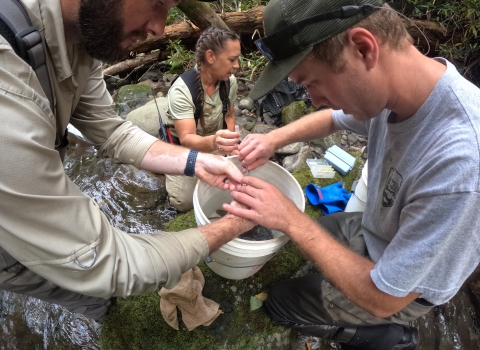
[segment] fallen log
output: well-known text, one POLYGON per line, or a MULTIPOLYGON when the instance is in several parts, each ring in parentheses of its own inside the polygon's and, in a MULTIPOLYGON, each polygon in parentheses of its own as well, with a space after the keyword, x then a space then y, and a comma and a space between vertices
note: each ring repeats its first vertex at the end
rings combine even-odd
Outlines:
MULTIPOLYGON (((104 75, 113 75, 133 69, 139 66, 167 59, 168 53, 164 51, 170 40, 182 40, 182 44, 187 45, 194 44, 202 32, 200 29, 187 20, 180 23, 167 26, 163 36, 159 37, 150 36, 144 41, 136 45, 132 51, 141 53, 161 49, 159 58, 158 53, 150 54, 121 62, 104 70, 104 75)), ((408 31, 412 37, 415 45, 422 52, 426 54, 433 55, 438 49, 439 44, 444 43, 452 38, 448 30, 433 22, 426 21, 405 19, 404 23, 408 31)), ((263 34, 263 11, 266 6, 258 6, 250 10, 242 12, 232 12, 226 13, 226 17, 224 21, 229 27, 229 28, 242 35, 252 35, 257 29, 262 36, 263 34)))
MULTIPOLYGON (((184 45, 194 44, 200 35, 202 30, 188 21, 179 23, 167 26, 164 33, 161 37, 156 37, 149 35, 145 41, 139 43, 133 47, 132 51, 141 52, 146 52, 164 47, 168 44, 170 40, 177 40, 181 39, 184 45)), ((239 12, 227 12, 224 21, 227 26, 232 30, 241 35, 252 35, 258 29, 263 36, 263 11, 266 6, 257 6, 247 11, 239 12)))
POLYGON ((156 51, 142 56, 138 56, 132 59, 128 59, 103 69, 104 77, 113 76, 126 71, 131 71, 131 70, 141 66, 151 64, 158 61, 162 61, 168 59, 168 52, 156 51))
POLYGON ((438 50, 439 44, 447 42, 451 37, 451 33, 445 28, 440 26, 438 23, 434 22, 418 20, 410 20, 404 19, 404 25, 406 26, 407 30, 413 39, 415 46, 422 52, 427 55, 432 54, 438 50))
POLYGON ((206 3, 195 0, 182 0, 177 6, 194 24, 194 25, 203 30, 211 26, 220 28, 229 29, 229 28, 225 23, 222 18, 220 18, 210 6, 206 3))

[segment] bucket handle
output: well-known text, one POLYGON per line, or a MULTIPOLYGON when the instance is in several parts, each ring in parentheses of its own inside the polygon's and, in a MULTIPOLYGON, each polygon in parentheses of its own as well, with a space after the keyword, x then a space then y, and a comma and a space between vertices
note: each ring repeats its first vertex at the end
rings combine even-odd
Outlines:
POLYGON ((356 188, 359 181, 358 180, 354 180, 356 181, 353 181, 351 188, 351 193, 354 193, 356 188))
POLYGON ((206 264, 210 264, 210 263, 214 262, 221 265, 232 268, 251 268, 256 267, 260 265, 264 266, 263 265, 266 263, 260 264, 259 264, 251 266, 233 266, 224 264, 216 261, 211 258, 211 256, 207 256, 204 260, 204 261, 206 264))
POLYGON ((250 266, 232 266, 221 263, 214 260, 212 258, 210 255, 205 258, 204 261, 207 264, 211 264, 209 263, 214 262, 221 265, 232 268, 253 268, 262 265, 262 266, 266 264, 266 262, 267 262, 279 253, 279 251, 277 251, 265 262, 263 264, 259 264, 250 266))

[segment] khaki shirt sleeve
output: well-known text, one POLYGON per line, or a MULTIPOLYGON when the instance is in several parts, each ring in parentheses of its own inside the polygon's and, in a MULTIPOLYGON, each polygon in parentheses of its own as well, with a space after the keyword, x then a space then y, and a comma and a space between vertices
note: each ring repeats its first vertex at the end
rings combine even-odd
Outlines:
MULTIPOLYGON (((82 193, 79 189, 66 175, 55 147, 56 121, 49 108, 48 100, 37 93, 40 86, 35 74, 9 47, 0 41, 0 104, 2 112, 0 167, 0 245, 21 263, 60 287, 88 295, 107 298, 113 295, 124 297, 155 290, 162 286, 173 287, 179 280, 183 272, 194 266, 208 254, 208 242, 196 228, 176 233, 160 233, 152 235, 128 234, 112 227, 96 202, 82 193)), ((137 133, 132 127, 133 135, 126 133, 124 142, 140 148, 135 142, 137 133)), ((119 122, 112 135, 120 135, 124 124, 119 122)), ((100 135, 88 135, 97 141, 105 137, 100 135)), ((89 92, 94 93, 97 84, 93 81, 89 92)), ((121 160, 123 154, 130 154, 128 150, 119 152, 121 160)), ((98 123, 109 123, 101 119, 98 123)), ((113 153, 118 151, 112 145, 113 153)))
POLYGON ((167 96, 168 102, 168 117, 174 120, 194 118, 195 104, 193 103, 192 96, 187 86, 184 82, 180 76, 174 84, 170 89, 167 96))
POLYGON ((99 152, 101 155, 111 158, 114 162, 132 164, 139 168, 142 160, 149 147, 158 139, 146 133, 130 122, 124 120, 118 116, 114 109, 114 104, 112 99, 106 88, 99 62, 95 61, 92 70, 73 114, 70 120, 71 124, 77 128, 89 142, 96 146, 100 147, 99 152))

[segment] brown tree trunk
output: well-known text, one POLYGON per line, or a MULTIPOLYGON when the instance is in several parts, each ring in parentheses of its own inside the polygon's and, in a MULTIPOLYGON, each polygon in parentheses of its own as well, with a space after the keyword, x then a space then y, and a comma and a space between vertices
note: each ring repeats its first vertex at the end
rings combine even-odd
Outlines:
POLYGON ((138 67, 167 59, 167 53, 158 51, 141 56, 132 59, 128 59, 103 69, 104 77, 112 76, 127 71, 129 71, 137 67, 138 67))
POLYGON ((196 26, 202 30, 212 26, 226 29, 230 29, 225 23, 215 12, 207 3, 202 2, 195 0, 182 0, 180 4, 176 6, 192 21, 192 23, 196 26))
MULTIPOLYGON (((437 23, 417 20, 405 20, 404 22, 416 45, 423 53, 433 55, 438 49, 438 45, 445 42, 450 39, 450 35, 446 29, 441 27, 437 23)), ((195 43, 201 33, 201 29, 188 21, 171 25, 166 27, 163 36, 159 37, 150 36, 144 41, 138 44, 133 50, 137 52, 149 52, 156 49, 163 49, 168 44, 170 40, 181 40, 184 45, 189 45, 195 43)), ((258 6, 250 10, 242 12, 228 12, 224 22, 230 29, 242 35, 252 35, 257 29, 262 36, 263 34, 263 11, 266 6, 258 6)), ((138 66, 155 62, 154 55, 149 54, 141 58, 127 60, 104 70, 104 74, 114 75, 120 72, 130 70, 138 66)), ((197 6, 199 2, 195 0, 183 0, 182 4, 186 6, 190 4, 197 6)), ((166 59, 168 54, 162 51, 158 61, 166 59)))
MULTIPOLYGON (((181 39, 183 44, 187 45, 195 43, 201 33, 201 29, 189 22, 186 21, 181 23, 171 25, 166 27, 163 36, 159 37, 150 36, 144 41, 136 45, 133 49, 133 51, 142 52, 146 52, 166 46, 170 40, 177 40, 181 39)), ((241 12, 231 12, 227 13, 224 22, 229 28, 239 34, 243 34, 252 35, 257 28, 263 34, 263 11, 266 6, 258 6, 247 11, 241 12)), ((191 0, 195 2, 199 1, 191 0)))

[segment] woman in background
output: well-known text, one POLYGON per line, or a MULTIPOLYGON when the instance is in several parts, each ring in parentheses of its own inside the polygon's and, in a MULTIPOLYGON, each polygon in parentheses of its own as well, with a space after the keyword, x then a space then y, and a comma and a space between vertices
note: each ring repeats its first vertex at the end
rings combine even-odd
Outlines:
MULTIPOLYGON (((233 104, 237 97, 237 81, 233 74, 239 67, 238 59, 241 53, 239 36, 233 31, 212 27, 202 33, 196 44, 195 59, 197 65, 193 68, 197 71, 196 80, 199 93, 197 103, 201 107, 198 121, 194 117, 196 104, 185 81, 180 76, 171 87, 167 95, 168 107, 164 120, 165 125, 169 128, 175 143, 179 143, 187 148, 224 155, 233 155, 238 153, 237 147, 240 136, 239 132, 235 132, 235 118, 233 104), (221 93, 228 97, 228 108, 224 118, 221 93), (220 82, 229 80, 229 84, 220 84, 220 82), (219 89, 224 89, 223 93, 219 89)), ((187 211, 193 208, 193 193, 197 178, 180 175, 166 175, 166 187, 171 205, 181 212, 187 211)))

